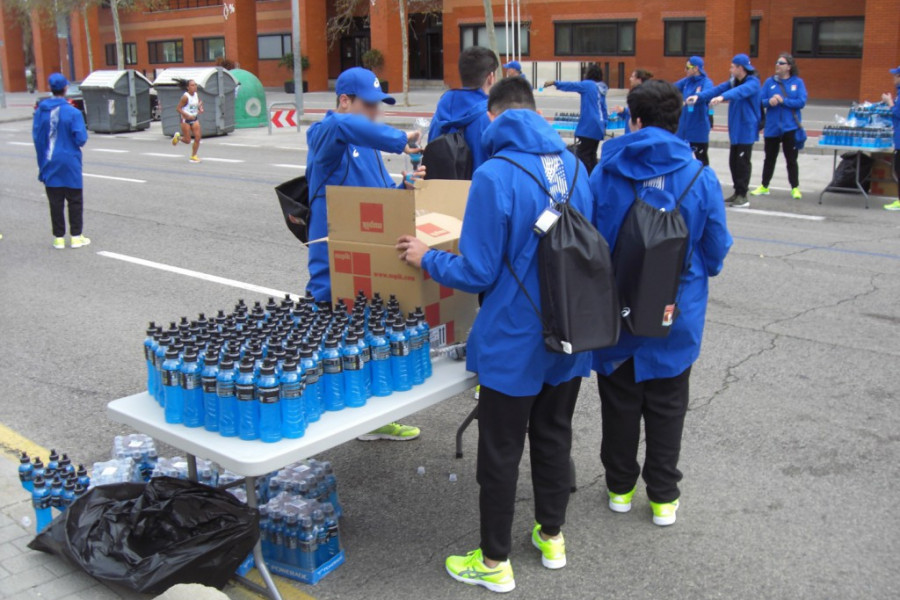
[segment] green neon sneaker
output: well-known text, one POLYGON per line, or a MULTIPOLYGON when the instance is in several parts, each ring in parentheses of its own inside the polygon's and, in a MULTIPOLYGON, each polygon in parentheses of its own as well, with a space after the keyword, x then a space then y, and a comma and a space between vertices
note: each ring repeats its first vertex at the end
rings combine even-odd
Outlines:
POLYGON ((375 441, 379 440, 402 441, 409 441, 418 438, 421 432, 419 428, 412 426, 403 425, 395 422, 384 426, 366 434, 362 435, 357 438, 360 441, 375 441))
POLYGON ((53 243, 52 244, 54 249, 58 249, 60 250, 65 248, 65 238, 61 237, 58 237, 53 239, 53 243))
POLYGON ((653 512, 653 524, 660 526, 668 526, 674 524, 676 520, 676 514, 679 504, 679 499, 669 503, 658 503, 650 502, 651 508, 653 512))
POLYGON ((624 494, 617 494, 608 490, 609 502, 609 507, 613 512, 626 513, 630 511, 632 506, 632 500, 636 490, 636 487, 624 494))
POLYGON ((70 241, 71 248, 76 249, 90 244, 91 240, 83 235, 73 236, 70 241))
POLYGON ((540 534, 541 528, 540 524, 535 523, 532 535, 532 543, 542 554, 542 562, 543 566, 549 569, 560 569, 566 566, 565 540, 562 535, 554 539, 543 539, 540 534))
POLYGON ((791 195, 792 198, 797 200, 802 199, 802 194, 799 188, 792 188, 791 195))
POLYGON ((892 203, 884 205, 884 209, 890 211, 900 211, 900 200, 897 200, 892 203))
POLYGON ((479 548, 470 552, 465 556, 451 556, 446 559, 446 570, 453 579, 469 585, 480 585, 491 591, 501 593, 509 592, 515 589, 514 575, 509 559, 493 568, 487 567, 483 561, 483 554, 479 548))
POLYGON ((761 185, 750 193, 754 196, 760 196, 764 195, 766 196, 770 195, 770 191, 768 187, 761 185))
POLYGON ((176 146, 179 142, 181 138, 181 134, 180 132, 176 132, 173 136, 171 142, 173 146, 176 146))

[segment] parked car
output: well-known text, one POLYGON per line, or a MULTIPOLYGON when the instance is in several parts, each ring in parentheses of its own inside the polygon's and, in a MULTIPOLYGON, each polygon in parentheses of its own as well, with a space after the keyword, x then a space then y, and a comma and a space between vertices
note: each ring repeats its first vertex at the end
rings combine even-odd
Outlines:
MULTIPOLYGON (((83 95, 80 88, 80 82, 70 82, 67 89, 65 97, 69 104, 79 110, 86 119, 86 113, 83 95)), ((52 94, 44 94, 35 101, 34 108, 36 110, 39 103, 48 98, 52 97, 52 94)))

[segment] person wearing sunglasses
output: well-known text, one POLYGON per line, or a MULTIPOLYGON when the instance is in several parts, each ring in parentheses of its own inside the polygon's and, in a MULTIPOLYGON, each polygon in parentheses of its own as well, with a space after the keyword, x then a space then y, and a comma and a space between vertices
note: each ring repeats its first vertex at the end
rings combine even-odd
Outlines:
MULTIPOLYGON (((900 181, 900 66, 890 70, 895 88, 896 94, 884 93, 881 98, 891 109, 891 118, 893 126, 893 141, 894 145, 893 162, 894 177, 900 181)), ((891 211, 900 211, 900 198, 892 203, 884 205, 885 209, 891 211)))
MULTIPOLYGON (((702 162, 705 166, 709 165, 708 151, 711 126, 708 103, 704 102, 696 102, 685 107, 681 114, 676 136, 688 142, 696 158, 702 162)), ((706 74, 704 70, 704 61, 702 57, 691 56, 685 66, 685 77, 673 84, 679 90, 684 98, 701 94, 713 88, 713 82, 706 74)))
POLYGON ((807 92, 804 82, 798 75, 798 69, 792 55, 782 52, 775 63, 775 74, 763 83, 761 97, 761 107, 764 114, 764 143, 765 155, 761 185, 751 192, 752 196, 770 195, 769 185, 773 176, 779 151, 783 151, 787 166, 787 171, 793 199, 801 199, 802 195, 799 186, 797 135, 801 125, 801 112, 807 101, 807 92))

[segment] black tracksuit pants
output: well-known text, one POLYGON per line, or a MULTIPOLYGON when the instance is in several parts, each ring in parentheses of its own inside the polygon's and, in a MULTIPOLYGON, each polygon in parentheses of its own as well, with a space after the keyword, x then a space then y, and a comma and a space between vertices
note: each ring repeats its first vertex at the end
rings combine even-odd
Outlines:
POLYGON ((762 177, 762 185, 768 188, 774 174, 777 158, 780 150, 782 150, 787 164, 788 177, 791 188, 799 187, 798 151, 795 146, 795 131, 784 132, 780 137, 764 137, 764 144, 765 156, 762 177))
POLYGON ((479 440, 478 444, 477 477, 480 489, 481 549, 486 558, 501 561, 507 560, 511 548, 511 539, 519 466, 527 436, 529 441, 536 520, 546 535, 556 535, 564 523, 571 489, 570 458, 572 439, 572 419, 582 379, 578 377, 556 386, 545 385, 536 396, 522 397, 509 396, 485 386, 481 387, 478 409, 479 440))
POLYGON ((68 203, 69 232, 71 236, 81 236, 83 227, 83 189, 63 187, 45 187, 49 203, 53 236, 57 238, 65 237, 66 232, 66 222, 65 215, 66 203, 68 203))
POLYGON ((600 140, 584 137, 576 137, 576 155, 585 165, 589 174, 592 172, 598 161, 597 156, 600 140))
POLYGON ((704 166, 709 166, 709 159, 708 155, 709 143, 688 142, 690 145, 696 159, 700 160, 704 166))
POLYGON ((735 194, 739 196, 744 196, 748 193, 752 170, 752 163, 751 163, 753 144, 730 145, 730 152, 729 161, 735 194))
POLYGON ((646 452, 643 469, 643 475, 649 499, 653 502, 662 503, 671 502, 679 498, 680 491, 677 485, 682 477, 678 464, 684 422, 688 404, 690 367, 676 377, 649 380, 635 383, 634 359, 629 359, 609 376, 597 375, 601 402, 602 428, 601 459, 605 469, 607 486, 612 493, 624 494, 634 489, 641 471, 637 458, 643 416, 646 442, 646 452))

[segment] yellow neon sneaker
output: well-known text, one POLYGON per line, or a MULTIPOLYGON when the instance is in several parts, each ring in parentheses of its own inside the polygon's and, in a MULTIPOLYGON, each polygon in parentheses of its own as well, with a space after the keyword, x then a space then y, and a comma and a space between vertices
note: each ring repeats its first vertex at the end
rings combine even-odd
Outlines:
POLYGON ((409 426, 394 422, 384 426, 366 434, 357 437, 358 441, 375 441, 379 440, 402 441, 408 441, 418 438, 421 432, 419 428, 413 426, 409 426))
POLYGON ((64 249, 65 247, 65 238, 61 237, 58 237, 53 239, 53 248, 56 249, 64 249))
POLYGON ((509 559, 493 568, 486 566, 483 561, 483 554, 479 548, 470 552, 465 556, 451 556, 447 558, 445 563, 448 574, 454 579, 465 584, 482 586, 493 592, 503 593, 510 592, 515 589, 514 575, 509 559))
POLYGON ((90 244, 91 240, 83 235, 73 236, 70 242, 71 248, 76 249, 90 244))
POLYGON ((198 163, 202 162, 198 155, 192 155, 190 158, 190 162, 194 163, 198 163))
POLYGON ((761 185, 749 193, 754 196, 770 195, 770 191, 768 187, 761 185))
POLYGON ((889 204, 884 204, 884 209, 890 211, 900 211, 900 200, 895 200, 895 201, 889 204))
POLYGON ((180 132, 176 132, 173 136, 171 140, 172 145, 175 146, 178 144, 181 138, 181 134, 180 132))
POLYGON ((792 198, 797 200, 802 199, 802 194, 799 188, 792 188, 791 195, 792 198))
POLYGON ((540 524, 535 523, 532 535, 532 543, 542 554, 542 562, 543 566, 549 569, 560 569, 566 566, 566 554, 564 537, 560 534, 557 538, 543 539, 540 534, 541 530, 540 524))
POLYGON ((653 524, 660 526, 668 526, 674 524, 676 520, 676 514, 679 504, 679 500, 676 499, 675 501, 667 503, 658 503, 650 502, 651 508, 653 512, 653 524))
POLYGON ((618 494, 608 491, 609 501, 609 507, 613 512, 622 513, 626 513, 630 511, 632 506, 632 500, 636 490, 636 487, 624 494, 618 494))

